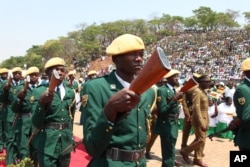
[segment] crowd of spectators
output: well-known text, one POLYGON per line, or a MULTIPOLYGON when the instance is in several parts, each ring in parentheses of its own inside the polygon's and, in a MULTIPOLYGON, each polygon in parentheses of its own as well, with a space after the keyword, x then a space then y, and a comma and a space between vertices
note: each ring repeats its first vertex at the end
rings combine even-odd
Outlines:
POLYGON ((172 68, 181 71, 181 76, 182 82, 191 77, 193 72, 199 72, 203 73, 205 72, 211 75, 212 79, 218 81, 226 81, 232 79, 236 81, 241 79, 240 67, 239 67, 241 63, 245 58, 249 57, 250 49, 249 45, 250 41, 247 32, 242 30, 236 30, 234 31, 207 32, 205 33, 202 32, 198 33, 182 33, 178 35, 174 36, 169 36, 161 40, 154 45, 147 48, 147 53, 152 53, 152 49, 156 46, 159 46, 163 48, 169 58, 172 68))
MULTIPOLYGON (((145 61, 147 61, 156 46, 163 48, 171 64, 171 68, 181 71, 180 78, 180 84, 184 83, 186 79, 187 80, 191 77, 194 72, 204 73, 205 72, 209 74, 216 83, 223 82, 226 84, 229 80, 234 80, 236 83, 240 81, 242 77, 240 72, 239 67, 241 63, 245 58, 249 57, 250 49, 250 45, 249 35, 246 31, 242 30, 227 30, 229 31, 225 31, 191 32, 186 32, 180 33, 176 35, 168 36, 153 44, 146 47, 145 54, 145 61)), ((97 76, 101 76, 107 74, 115 68, 111 61, 107 61, 108 64, 104 67, 98 66, 98 70, 97 68, 92 66, 94 63, 89 63, 84 67, 81 68, 81 75, 83 78, 87 76, 87 72, 92 69, 97 71, 97 76)), ((106 61, 108 58, 105 56, 101 56, 100 61, 106 61)))

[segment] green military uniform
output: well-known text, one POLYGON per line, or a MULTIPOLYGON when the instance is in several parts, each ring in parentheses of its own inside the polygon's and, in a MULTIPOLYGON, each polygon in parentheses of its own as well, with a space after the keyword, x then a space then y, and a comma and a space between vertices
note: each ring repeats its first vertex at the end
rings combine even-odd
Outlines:
POLYGON ((82 104, 81 118, 84 126, 84 143, 89 154, 93 157, 88 165, 89 167, 93 166, 94 167, 100 166, 105 167, 119 167, 123 166, 130 167, 138 166, 142 167, 146 166, 146 160, 144 154, 147 137, 147 121, 146 121, 150 114, 150 109, 154 99, 154 90, 150 89, 141 95, 140 103, 124 118, 119 120, 113 124, 108 121, 104 112, 103 111, 104 106, 111 96, 120 91, 123 87, 115 75, 114 71, 108 75, 88 81, 84 86, 82 92, 84 100, 82 104))
POLYGON ((179 107, 179 102, 174 100, 170 101, 168 100, 173 97, 175 93, 174 91, 170 89, 170 85, 164 85, 159 88, 158 87, 157 96, 157 108, 159 112, 155 127, 153 132, 160 135, 161 140, 162 162, 162 167, 170 166, 174 166, 175 158, 175 145, 177 140, 178 134, 178 129, 179 107))
POLYGON ((242 83, 237 86, 233 99, 235 107, 236 107, 237 118, 239 119, 240 123, 239 129, 237 133, 236 132, 235 144, 239 146, 240 150, 249 151, 250 151, 250 143, 249 145, 250 137, 250 93, 250 82, 249 78, 245 78, 242 83))
POLYGON ((7 100, 6 101, 7 106, 6 107, 3 115, 5 132, 6 140, 7 159, 6 162, 8 164, 13 164, 17 157, 17 150, 14 148, 16 148, 14 144, 15 135, 14 131, 13 124, 15 117, 15 113, 12 109, 12 105, 17 98, 17 94, 21 91, 24 85, 24 81, 22 80, 18 81, 17 84, 13 79, 13 81, 10 88, 8 92, 4 92, 6 93, 7 100))
POLYGON ((59 161, 60 165, 58 166, 68 166, 70 161, 70 153, 73 148, 64 150, 67 147, 73 144, 73 122, 72 115, 71 111, 74 110, 75 104, 74 105, 75 94, 73 90, 67 86, 63 85, 65 91, 65 95, 62 100, 58 92, 54 92, 54 96, 52 102, 46 106, 40 105, 37 101, 42 93, 49 87, 45 86, 39 86, 33 91, 33 95, 36 102, 35 101, 34 111, 32 117, 32 122, 36 129, 35 131, 39 130, 32 140, 32 144, 34 145, 38 152, 39 157, 38 158, 40 167, 45 167, 50 166, 55 163, 51 159, 59 161))
POLYGON ((0 150, 2 150, 5 146, 5 133, 3 121, 4 121, 3 116, 4 109, 6 105, 4 92, 3 87, 7 82, 7 80, 2 80, 0 77, 0 150))
POLYGON ((32 146, 31 147, 29 142, 29 138, 34 128, 32 128, 31 115, 32 117, 32 107, 34 104, 35 100, 33 94, 32 96, 33 90, 39 85, 44 84, 41 80, 40 84, 37 84, 33 85, 29 84, 26 95, 24 99, 18 99, 14 102, 12 106, 12 110, 16 113, 16 118, 14 126, 15 132, 15 139, 16 143, 15 143, 18 150, 18 157, 22 160, 26 157, 31 157, 34 161, 38 160, 33 156, 35 150, 34 150, 32 146))

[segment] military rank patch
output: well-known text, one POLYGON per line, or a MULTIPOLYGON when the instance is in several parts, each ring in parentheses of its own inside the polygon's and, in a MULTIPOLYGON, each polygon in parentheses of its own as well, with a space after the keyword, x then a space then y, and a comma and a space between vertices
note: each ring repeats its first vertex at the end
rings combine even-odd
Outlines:
POLYGON ((161 101, 161 96, 158 96, 157 99, 158 102, 161 101))
POLYGON ((245 98, 243 97, 239 98, 238 97, 238 101, 240 105, 244 105, 245 103, 245 98))
POLYGON ((33 103, 34 101, 34 96, 31 96, 30 99, 30 103, 33 103))
POLYGON ((82 101, 82 105, 84 108, 87 104, 88 99, 88 95, 86 95, 88 94, 84 95, 81 97, 82 101))

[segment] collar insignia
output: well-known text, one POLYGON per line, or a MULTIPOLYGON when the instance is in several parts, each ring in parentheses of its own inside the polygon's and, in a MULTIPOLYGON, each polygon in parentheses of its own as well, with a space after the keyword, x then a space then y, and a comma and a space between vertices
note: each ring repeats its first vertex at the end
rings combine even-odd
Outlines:
POLYGON ((244 105, 245 103, 245 98, 243 97, 239 98, 238 97, 238 101, 240 105, 244 105))

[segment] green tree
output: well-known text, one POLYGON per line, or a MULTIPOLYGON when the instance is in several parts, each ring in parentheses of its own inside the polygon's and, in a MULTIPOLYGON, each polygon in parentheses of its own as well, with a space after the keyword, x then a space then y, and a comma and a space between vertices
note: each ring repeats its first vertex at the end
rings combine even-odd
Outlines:
POLYGON ((194 13, 196 18, 198 22, 198 26, 203 29, 206 30, 213 30, 215 26, 216 22, 216 14, 215 12, 210 9, 212 8, 201 6, 200 8, 193 10, 193 14, 194 13))

